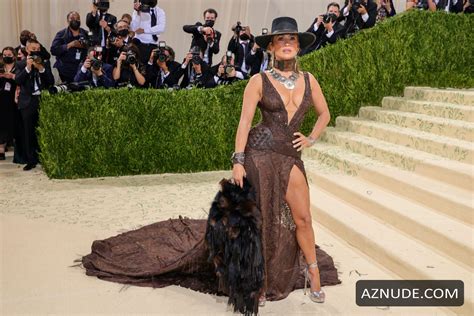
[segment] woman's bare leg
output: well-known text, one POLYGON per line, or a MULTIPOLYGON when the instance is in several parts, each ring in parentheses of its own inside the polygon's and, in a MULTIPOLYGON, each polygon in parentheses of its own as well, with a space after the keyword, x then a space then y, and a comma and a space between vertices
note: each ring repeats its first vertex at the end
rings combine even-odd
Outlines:
MULTIPOLYGON (((298 243, 305 257, 307 263, 310 264, 316 262, 315 241, 314 232, 312 226, 312 220, 310 211, 309 190, 304 176, 300 169, 294 164, 290 173, 289 181, 286 196, 286 200, 291 210, 294 221, 296 225, 296 235, 298 243)), ((309 272, 311 276, 311 291, 320 291, 320 283, 319 268, 310 268, 309 272)))

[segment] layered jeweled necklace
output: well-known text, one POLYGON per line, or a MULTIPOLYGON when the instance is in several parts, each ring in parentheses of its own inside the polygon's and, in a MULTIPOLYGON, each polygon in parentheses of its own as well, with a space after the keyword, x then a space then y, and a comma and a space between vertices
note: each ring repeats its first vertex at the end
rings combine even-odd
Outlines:
POLYGON ((292 90, 295 88, 296 84, 296 80, 297 80, 299 76, 300 75, 295 72, 293 70, 293 72, 288 78, 280 74, 273 69, 275 68, 270 68, 269 72, 275 80, 279 82, 284 85, 286 89, 292 90))

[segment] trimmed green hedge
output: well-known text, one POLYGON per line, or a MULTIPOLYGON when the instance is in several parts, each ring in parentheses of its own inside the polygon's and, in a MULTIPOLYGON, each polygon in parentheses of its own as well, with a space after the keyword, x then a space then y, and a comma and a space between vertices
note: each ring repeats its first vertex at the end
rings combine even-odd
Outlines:
MULTIPOLYGON (((247 82, 242 82, 235 85, 206 90, 189 90, 175 91, 126 89, 110 90, 93 90, 75 94, 44 95, 42 99, 39 128, 42 166, 50 178, 74 178, 172 172, 194 172, 208 170, 230 169, 229 155, 233 151, 235 135, 240 115, 243 91, 247 82)), ((360 106, 380 104, 382 97, 389 95, 402 95, 404 86, 411 85, 442 87, 474 87, 473 59, 474 43, 469 37, 474 25, 474 16, 412 11, 387 20, 374 28, 361 32, 350 39, 342 41, 302 58, 301 63, 302 69, 312 72, 318 80, 326 97, 332 116, 331 125, 338 115, 356 115, 360 106)), ((308 133, 316 122, 313 110, 303 124, 302 133, 308 133)))

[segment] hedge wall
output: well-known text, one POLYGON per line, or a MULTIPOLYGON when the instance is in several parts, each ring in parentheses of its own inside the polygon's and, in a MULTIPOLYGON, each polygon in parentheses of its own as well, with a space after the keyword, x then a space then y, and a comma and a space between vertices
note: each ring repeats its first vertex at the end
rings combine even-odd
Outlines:
MULTIPOLYGON (((246 82, 242 82, 235 85, 206 90, 190 90, 174 91, 129 89, 105 90, 93 90, 74 94, 44 95, 41 104, 39 135, 42 166, 50 178, 74 178, 172 172, 194 172, 208 170, 220 170, 230 168, 229 156, 233 150, 236 129, 239 121, 243 92, 246 82)), ((474 87, 474 41, 469 38, 474 26, 474 16, 413 11, 396 16, 368 30, 362 31, 353 37, 306 56, 300 60, 302 69, 312 72, 320 83, 332 115, 331 125, 338 115, 356 115, 360 106, 380 104, 382 97, 389 95, 402 95, 404 86, 411 85, 442 87, 474 87)), ((313 110, 303 124, 302 132, 306 133, 310 131, 316 120, 313 110)))

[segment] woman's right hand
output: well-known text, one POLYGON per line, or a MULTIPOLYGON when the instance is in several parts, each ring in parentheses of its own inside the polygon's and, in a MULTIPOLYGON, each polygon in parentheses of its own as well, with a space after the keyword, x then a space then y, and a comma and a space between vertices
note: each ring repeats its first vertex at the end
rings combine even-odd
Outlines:
POLYGON ((233 166, 232 177, 234 181, 235 184, 238 185, 242 188, 243 188, 243 178, 246 177, 246 173, 243 165, 239 163, 235 163, 233 166))

